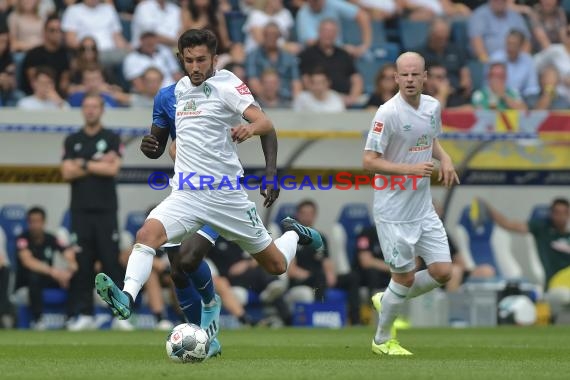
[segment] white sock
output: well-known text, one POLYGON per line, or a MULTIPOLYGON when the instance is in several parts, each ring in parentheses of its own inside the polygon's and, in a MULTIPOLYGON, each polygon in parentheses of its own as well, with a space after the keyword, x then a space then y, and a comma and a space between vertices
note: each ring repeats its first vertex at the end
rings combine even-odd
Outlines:
POLYGON ((274 242, 277 247, 281 252, 285 258, 288 269, 290 263, 294 258, 296 254, 299 237, 296 232, 292 231, 287 231, 279 238, 274 241, 274 242))
POLYGON ((406 297, 410 290, 408 287, 397 283, 392 280, 388 286, 382 297, 381 303, 382 307, 374 340, 376 344, 381 344, 391 339, 391 332, 392 326, 395 320, 400 313, 403 306, 406 300, 406 297))
POLYGON ((426 293, 438 287, 443 286, 438 282, 429 274, 428 270, 423 270, 416 273, 414 282, 407 296, 407 299, 413 298, 426 293))
POLYGON ((131 295, 133 300, 135 300, 139 292, 150 276, 152 269, 153 259, 156 253, 154 249, 143 244, 138 243, 134 245, 131 255, 129 258, 126 270, 126 274, 124 282, 124 286, 123 290, 131 295))

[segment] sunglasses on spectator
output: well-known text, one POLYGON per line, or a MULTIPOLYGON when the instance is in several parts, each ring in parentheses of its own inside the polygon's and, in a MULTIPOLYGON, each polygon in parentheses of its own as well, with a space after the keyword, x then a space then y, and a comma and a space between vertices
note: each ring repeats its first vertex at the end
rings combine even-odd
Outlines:
POLYGON ((79 49, 79 51, 83 52, 88 51, 97 51, 97 48, 94 46, 80 46, 79 49))

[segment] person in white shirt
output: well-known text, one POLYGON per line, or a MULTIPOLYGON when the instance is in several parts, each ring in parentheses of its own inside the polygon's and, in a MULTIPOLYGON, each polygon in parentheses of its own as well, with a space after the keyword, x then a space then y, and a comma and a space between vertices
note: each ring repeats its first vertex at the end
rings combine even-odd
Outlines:
POLYGON ((69 6, 64 12, 62 18, 62 29, 65 34, 65 42, 68 48, 77 49, 81 40, 89 35, 94 38, 100 53, 100 59, 103 65, 121 63, 130 47, 122 33, 122 28, 118 14, 113 5, 101 2, 101 0, 83 0, 83 2, 69 6))
POLYGON ((341 112, 345 110, 345 106, 342 96, 331 88, 331 82, 324 68, 316 67, 310 75, 308 91, 302 91, 295 99, 293 105, 294 112, 321 112, 330 113, 341 112))
MULTIPOLYGON (((134 300, 151 273, 153 258, 158 248, 165 243, 179 243, 207 223, 228 241, 234 241, 255 258, 262 268, 274 275, 283 274, 296 254, 297 244, 310 245, 316 249, 322 246, 322 239, 317 231, 301 225, 291 218, 285 218, 281 224, 285 232, 280 238, 273 241, 239 181, 244 172, 237 154, 237 144, 256 135, 273 143, 263 146, 267 165, 273 172, 276 167, 277 140, 273 124, 257 105, 247 86, 228 70, 213 71, 216 64, 217 37, 207 29, 190 29, 180 36, 178 46, 180 62, 186 74, 174 87, 176 139, 175 166, 171 194, 151 212, 136 236, 136 241, 128 263, 123 291, 119 289, 107 275, 100 273, 95 280, 97 292, 121 318, 126 319, 131 316, 134 300)), ((155 139, 157 152, 164 152, 169 130, 153 125, 151 132, 155 139)), ((276 185, 266 181, 267 187, 266 201, 279 195, 276 185)), ((212 304, 203 307, 216 308, 218 319, 222 301, 216 296, 212 304)), ((211 342, 217 337, 219 329, 217 322, 209 335, 211 342)))
POLYGON ((281 33, 281 37, 279 41, 279 46, 283 47, 290 37, 291 30, 294 26, 294 20, 290 11, 283 6, 283 0, 263 0, 259 9, 254 9, 248 14, 247 19, 244 25, 243 30, 246 36, 245 41, 245 48, 246 52, 250 52, 259 47, 263 40, 263 28, 270 23, 274 23, 278 26, 281 33))
POLYGON ((133 16, 131 27, 131 41, 133 46, 138 46, 142 34, 146 31, 151 30, 155 32, 158 38, 158 43, 170 47, 176 47, 177 38, 181 31, 182 27, 180 7, 172 2, 165 0, 142 0, 136 7, 133 16))
POLYGON ((142 74, 150 67, 155 67, 159 69, 163 76, 162 88, 168 86, 174 83, 182 77, 179 65, 172 50, 163 46, 158 44, 159 39, 157 35, 154 31, 145 31, 140 37, 140 41, 139 48, 129 53, 126 57, 123 63, 123 75, 131 84, 131 89, 136 92, 141 91, 142 74))
POLYGON ((19 108, 29 110, 54 110, 70 108, 69 104, 59 96, 56 90, 55 83, 55 71, 49 67, 37 67, 33 80, 31 84, 33 91, 32 95, 20 99, 16 106, 19 108))
POLYGON ((382 190, 383 180, 376 181, 374 195, 374 217, 382 250, 391 271, 391 280, 385 292, 375 294, 371 299, 379 315, 378 327, 372 343, 372 352, 381 355, 412 355, 409 351, 401 347, 392 330, 394 322, 406 300, 425 293, 446 283, 451 277, 451 259, 446 232, 433 206, 430 188, 430 179, 434 167, 433 158, 440 161, 439 178, 446 187, 459 182, 450 157, 443 149, 437 137, 441 131, 441 106, 435 98, 422 94, 423 85, 427 78, 424 58, 417 53, 405 52, 396 60, 397 72, 395 76, 400 92, 380 107, 373 119, 364 150, 363 165, 365 170, 388 177, 390 184, 382 190), (422 257, 428 268, 415 273, 415 256, 422 257))

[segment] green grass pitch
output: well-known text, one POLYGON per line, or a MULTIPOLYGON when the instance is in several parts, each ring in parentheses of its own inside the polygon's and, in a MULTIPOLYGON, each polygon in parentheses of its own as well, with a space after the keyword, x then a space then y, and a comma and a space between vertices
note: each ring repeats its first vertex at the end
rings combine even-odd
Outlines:
POLYGON ((0 379, 205 379, 387 379, 391 380, 408 379, 568 379, 570 372, 570 327, 470 329, 414 329, 401 332, 399 338, 403 346, 415 353, 414 357, 377 357, 370 352, 370 341, 374 331, 372 327, 335 330, 315 329, 261 329, 226 330, 219 333, 223 348, 223 356, 198 364, 175 364, 166 357, 164 345, 166 333, 150 331, 126 332, 105 331, 74 333, 59 331, 42 332, 24 331, 0 331, 0 379))

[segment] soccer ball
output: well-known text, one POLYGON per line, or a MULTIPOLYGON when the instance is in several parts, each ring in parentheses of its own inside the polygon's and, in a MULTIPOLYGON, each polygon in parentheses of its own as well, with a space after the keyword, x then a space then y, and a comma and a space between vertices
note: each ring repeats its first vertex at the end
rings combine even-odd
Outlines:
POLYGON ((174 327, 166 339, 166 351, 169 358, 175 362, 188 363, 193 363, 200 362, 206 359, 210 344, 209 338, 206 332, 200 327, 194 324, 184 323, 174 327))

